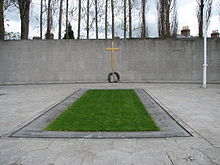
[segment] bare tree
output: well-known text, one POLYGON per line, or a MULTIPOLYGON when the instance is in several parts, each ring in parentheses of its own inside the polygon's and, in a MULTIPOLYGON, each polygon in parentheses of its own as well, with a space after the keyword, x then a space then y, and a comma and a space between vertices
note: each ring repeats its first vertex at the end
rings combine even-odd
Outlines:
MULTIPOLYGON (((173 3, 173 7, 171 15, 172 18, 171 29, 172 36, 175 37, 177 36, 178 26, 178 15, 176 6, 178 5, 174 4, 173 3)), ((176 3, 176 1, 173 2, 176 3)))
POLYGON ((164 11, 164 8, 160 6, 164 6, 164 1, 160 1, 158 0, 157 3, 157 15, 158 19, 157 22, 158 20, 157 24, 158 28, 158 33, 159 37, 162 36, 162 32, 164 32, 164 24, 163 26, 164 18, 164 13, 163 15, 164 11))
POLYGON ((95 0, 95 13, 96 27, 96 39, 98 39, 98 11, 97 0, 95 0))
POLYGON ((68 24, 69 20, 68 19, 69 5, 69 0, 66 0, 66 39, 69 39, 69 31, 68 31, 69 29, 68 26, 69 28, 68 24))
MULTIPOLYGON (((16 32, 16 34, 12 32, 6 33, 5 31, 4 20, 5 22, 4 13, 7 9, 8 10, 9 7, 14 4, 17 6, 15 7, 19 7, 16 5, 18 5, 18 1, 12 0, 0 0, 0 40, 4 40, 5 36, 5 33, 8 37, 10 35, 14 37, 11 38, 16 38, 17 39, 19 35, 18 36, 16 32)), ((9 37, 10 38, 12 37, 9 37)))
POLYGON ((132 38, 132 15, 131 11, 132 7, 131 0, 128 0, 129 10, 129 38, 132 38))
POLYGON ((43 36, 43 31, 42 33, 43 29, 43 0, 41 0, 40 7, 40 36, 41 40, 43 36))
POLYGON ((18 3, 17 0, 2 0, 3 2, 3 11, 6 11, 10 6, 15 5, 17 7, 18 7, 17 4, 18 3))
POLYGON ((145 16, 146 2, 148 0, 141 0, 142 14, 142 19, 141 34, 141 38, 145 38, 146 36, 146 25, 145 16))
POLYGON ((177 17, 176 4, 176 0, 158 0, 157 3, 158 21, 158 33, 160 37, 165 38, 171 37, 173 35, 171 31, 173 27, 173 32, 177 31, 178 30, 174 28, 177 28, 177 17))
POLYGON ((56 20, 55 17, 57 17, 59 14, 59 5, 58 0, 44 0, 45 2, 45 11, 43 9, 43 14, 46 11, 47 13, 46 22, 47 22, 46 24, 47 28, 45 36, 46 39, 54 39, 54 35, 51 31, 57 26, 59 22, 58 21, 58 17, 56 20))
POLYGON ((203 16, 204 18, 203 13, 204 9, 205 1, 207 1, 207 15, 206 19, 207 27, 208 28, 210 21, 211 14, 212 8, 212 0, 197 0, 197 12, 198 28, 198 33, 199 37, 202 37, 203 35, 203 16))
POLYGON ((81 14, 81 0, 79 0, 79 5, 78 3, 79 8, 78 17, 78 38, 77 39, 81 38, 80 37, 80 28, 81 14))
POLYGON ((127 17, 126 13, 127 5, 127 0, 124 0, 124 40, 126 38, 126 34, 127 28, 126 23, 127 25, 127 17))
POLYGON ((204 4, 204 0, 197 0, 197 6, 198 4, 197 9, 197 15, 198 25, 198 29, 199 37, 202 37, 203 35, 203 16, 204 4))
POLYGON ((4 17, 3 4, 4 6, 3 0, 1 0, 0 3, 0 40, 4 40, 5 31, 4 26, 4 17))
POLYGON ((0 3, 0 40, 4 40, 5 33, 4 20, 4 10, 5 12, 8 8, 9 7, 13 4, 13 1, 11 0, 1 0, 0 3))
POLYGON ((220 1, 218 4, 218 10, 219 8, 218 12, 219 16, 219 22, 220 20, 220 1))
POLYGON ((111 0, 111 4, 112 14, 112 39, 116 38, 115 37, 115 31, 114 26, 115 28, 114 19, 114 0, 111 0))
POLYGON ((87 35, 87 39, 89 39, 89 21, 90 11, 89 13, 90 5, 90 0, 87 0, 87 21, 86 25, 87 35))
POLYGON ((165 14, 166 12, 165 17, 165 29, 166 33, 165 31, 165 37, 170 37, 171 36, 170 25, 170 11, 171 1, 173 0, 168 0, 167 2, 166 0, 165 7, 165 14))
POLYGON ((59 26, 58 39, 61 39, 62 25, 62 18, 63 4, 63 0, 60 0, 60 4, 59 17, 59 26))
POLYGON ((219 20, 220 22, 220 1, 218 4, 218 10, 219 20))
POLYGON ((107 35, 108 29, 108 18, 107 20, 108 16, 108 0, 104 1, 106 2, 105 5, 105 39, 107 39, 107 37, 108 33, 107 35))
POLYGON ((170 26, 168 10, 169 8, 169 1, 171 0, 158 0, 157 4, 158 18, 158 30, 159 36, 164 38, 166 37, 170 37, 170 26))
POLYGON ((52 13, 51 9, 52 11, 51 6, 51 0, 48 0, 47 13, 47 26, 46 39, 51 39, 51 35, 50 37, 51 33, 52 21, 52 15, 51 11, 52 13))
POLYGON ((28 39, 29 29, 29 15, 31 0, 17 0, 19 7, 20 12, 21 26, 21 39, 28 39))

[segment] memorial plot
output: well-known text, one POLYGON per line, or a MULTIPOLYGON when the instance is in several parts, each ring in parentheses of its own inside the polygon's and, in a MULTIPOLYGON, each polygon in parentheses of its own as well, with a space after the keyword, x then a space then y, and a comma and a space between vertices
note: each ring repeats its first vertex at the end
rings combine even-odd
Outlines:
MULTIPOLYGON (((75 102, 80 111, 79 105, 77 105, 80 100, 79 98, 89 90, 82 89, 78 91, 61 102, 37 118, 32 121, 28 124, 11 135, 13 137, 44 137, 51 138, 49 137, 58 138, 137 138, 158 137, 162 138, 169 137, 183 137, 191 136, 190 133, 176 122, 177 121, 173 118, 156 102, 142 89, 134 89, 135 92, 139 96, 135 99, 139 100, 140 99, 142 103, 137 103, 132 99, 128 101, 136 105, 137 104, 143 106, 142 108, 148 109, 148 113, 141 110, 142 115, 138 118, 146 118, 150 119, 150 122, 154 120, 157 125, 153 125, 150 129, 144 126, 149 126, 149 120, 145 123, 141 120, 139 120, 143 122, 138 123, 139 119, 134 116, 136 116, 135 111, 128 111, 129 115, 126 117, 130 118, 129 122, 125 119, 123 124, 119 123, 121 122, 117 117, 122 113, 121 117, 125 116, 126 108, 124 113, 121 112, 116 112, 113 108, 112 111, 116 113, 114 117, 110 117, 113 121, 110 120, 106 122, 110 122, 112 124, 119 124, 116 126, 106 127, 106 123, 103 122, 98 125, 91 123, 99 120, 95 118, 97 116, 89 112, 87 113, 81 112, 81 116, 85 116, 83 120, 79 118, 78 122, 84 124, 88 121, 91 125, 86 124, 86 129, 79 128, 72 131, 68 128, 64 128, 58 129, 52 128, 51 122, 56 121, 62 113, 64 114, 69 111, 64 112, 66 109, 71 107, 75 102), (90 114, 90 120, 85 121, 90 114), (150 118, 146 117, 146 113, 151 116, 150 118), (94 115, 93 121, 91 118, 92 115, 94 115), (45 129, 46 128, 53 131, 49 131, 45 129), (92 125, 97 127, 91 128, 92 125), (62 130, 60 131, 54 131, 55 130, 62 130), (130 124, 129 128, 127 126, 130 124)), ((121 105, 120 100, 115 100, 110 104, 114 103, 115 107, 118 106, 120 111, 121 105)), ((104 120, 108 120, 105 117, 108 117, 107 112, 101 113, 103 112, 99 111, 99 115, 103 116, 104 120)), ((109 102, 100 101, 104 104, 109 105, 109 102)), ((132 92, 132 90, 118 90, 121 91, 127 91, 132 92)), ((78 120, 76 115, 74 120, 78 120)), ((101 105, 95 105, 101 107, 101 105)), ((90 100, 93 102, 95 100, 90 100)))
POLYGON ((55 131, 158 131, 159 129, 154 122, 143 105, 138 97, 133 90, 122 89, 124 90, 89 90, 54 121, 46 128, 46 130, 55 131))

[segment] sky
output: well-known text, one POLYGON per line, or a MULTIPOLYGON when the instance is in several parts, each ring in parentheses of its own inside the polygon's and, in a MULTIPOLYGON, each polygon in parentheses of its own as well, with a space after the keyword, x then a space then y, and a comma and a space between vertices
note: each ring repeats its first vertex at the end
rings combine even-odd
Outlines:
MULTIPOLYGON (((179 34, 183 26, 189 26, 191 31, 191 35, 196 36, 198 35, 197 21, 196 16, 196 0, 178 0, 178 6, 177 4, 178 12, 178 32, 179 34)), ((146 16, 148 25, 148 29, 149 37, 157 37, 157 18, 156 13, 155 0, 148 0, 147 11, 146 16)), ((6 17, 5 28, 7 32, 20 32, 20 17, 18 9, 12 8, 5 13, 6 17)), ((30 20, 29 38, 31 39, 35 36, 39 36, 39 23, 37 20, 36 15, 38 15, 39 9, 39 0, 32 0, 32 8, 30 12, 31 17, 30 20)), ((217 4, 220 0, 213 0, 213 6, 212 15, 208 32, 208 37, 214 29, 220 31, 220 20, 218 12, 220 12, 219 6, 217 4)), ((137 21, 140 13, 139 9, 134 8, 133 10, 135 14, 133 14, 133 28, 137 28, 140 23, 137 21)), ((71 23, 73 27, 74 34, 77 34, 77 15, 76 17, 77 11, 75 7, 75 15, 70 16, 71 23)), ((116 35, 123 37, 123 31, 120 31, 120 28, 116 29, 116 35)), ((117 13, 115 21, 120 21, 119 17, 123 18, 123 13, 117 13)), ((99 37, 104 39, 104 33, 102 27, 100 27, 99 37)), ((57 38, 58 30, 57 26, 53 28, 53 32, 55 35, 55 39, 57 38)), ((100 24, 104 24, 104 15, 100 15, 100 24)), ((134 30, 134 36, 138 37, 140 29, 134 30)), ((90 38, 94 38, 95 36, 94 30, 91 30, 90 34, 90 38)), ((85 29, 82 29, 82 38, 86 36, 86 32, 85 29)), ((82 27, 85 27, 85 17, 82 21, 82 27)), ((63 22, 63 33, 64 35, 65 25, 63 22)), ((57 21, 58 17, 55 17, 54 20, 57 21)), ((109 32, 109 38, 111 35, 109 32)), ((63 16, 65 17, 65 13, 63 16)), ((73 2, 77 3, 76 1, 73 2)), ((70 6, 71 9, 71 3, 70 6)), ((109 19, 110 22, 110 16, 109 19)), ((89 19, 92 20, 92 18, 89 19)))

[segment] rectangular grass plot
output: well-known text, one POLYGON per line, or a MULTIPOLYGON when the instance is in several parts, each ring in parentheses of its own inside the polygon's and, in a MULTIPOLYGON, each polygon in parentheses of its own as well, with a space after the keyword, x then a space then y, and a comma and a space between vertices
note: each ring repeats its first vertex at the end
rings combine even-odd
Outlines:
POLYGON ((126 90, 89 90, 82 96, 77 100, 65 111, 59 116, 51 123, 47 126, 46 130, 53 131, 108 131, 158 131, 159 129, 134 91, 135 90, 126 90))

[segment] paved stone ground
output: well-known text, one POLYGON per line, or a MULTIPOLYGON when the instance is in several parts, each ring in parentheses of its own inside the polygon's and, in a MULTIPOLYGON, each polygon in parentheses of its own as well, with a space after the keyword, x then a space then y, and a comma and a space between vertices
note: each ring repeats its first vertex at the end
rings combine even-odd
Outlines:
POLYGON ((197 84, 145 84, 141 83, 137 84, 132 84, 123 83, 119 84, 68 84, 46 85, 28 85, 6 86, 0 86, 0 165, 73 165, 135 165, 150 164, 155 165, 168 164, 194 164, 192 165, 200 164, 205 165, 220 164, 220 85, 209 85, 208 89, 203 89, 197 84), (55 104, 80 88, 143 88, 149 92, 165 109, 189 131, 193 134, 193 137, 159 138, 135 139, 70 139, 40 138, 12 138, 8 136, 13 132, 38 116, 55 104))

